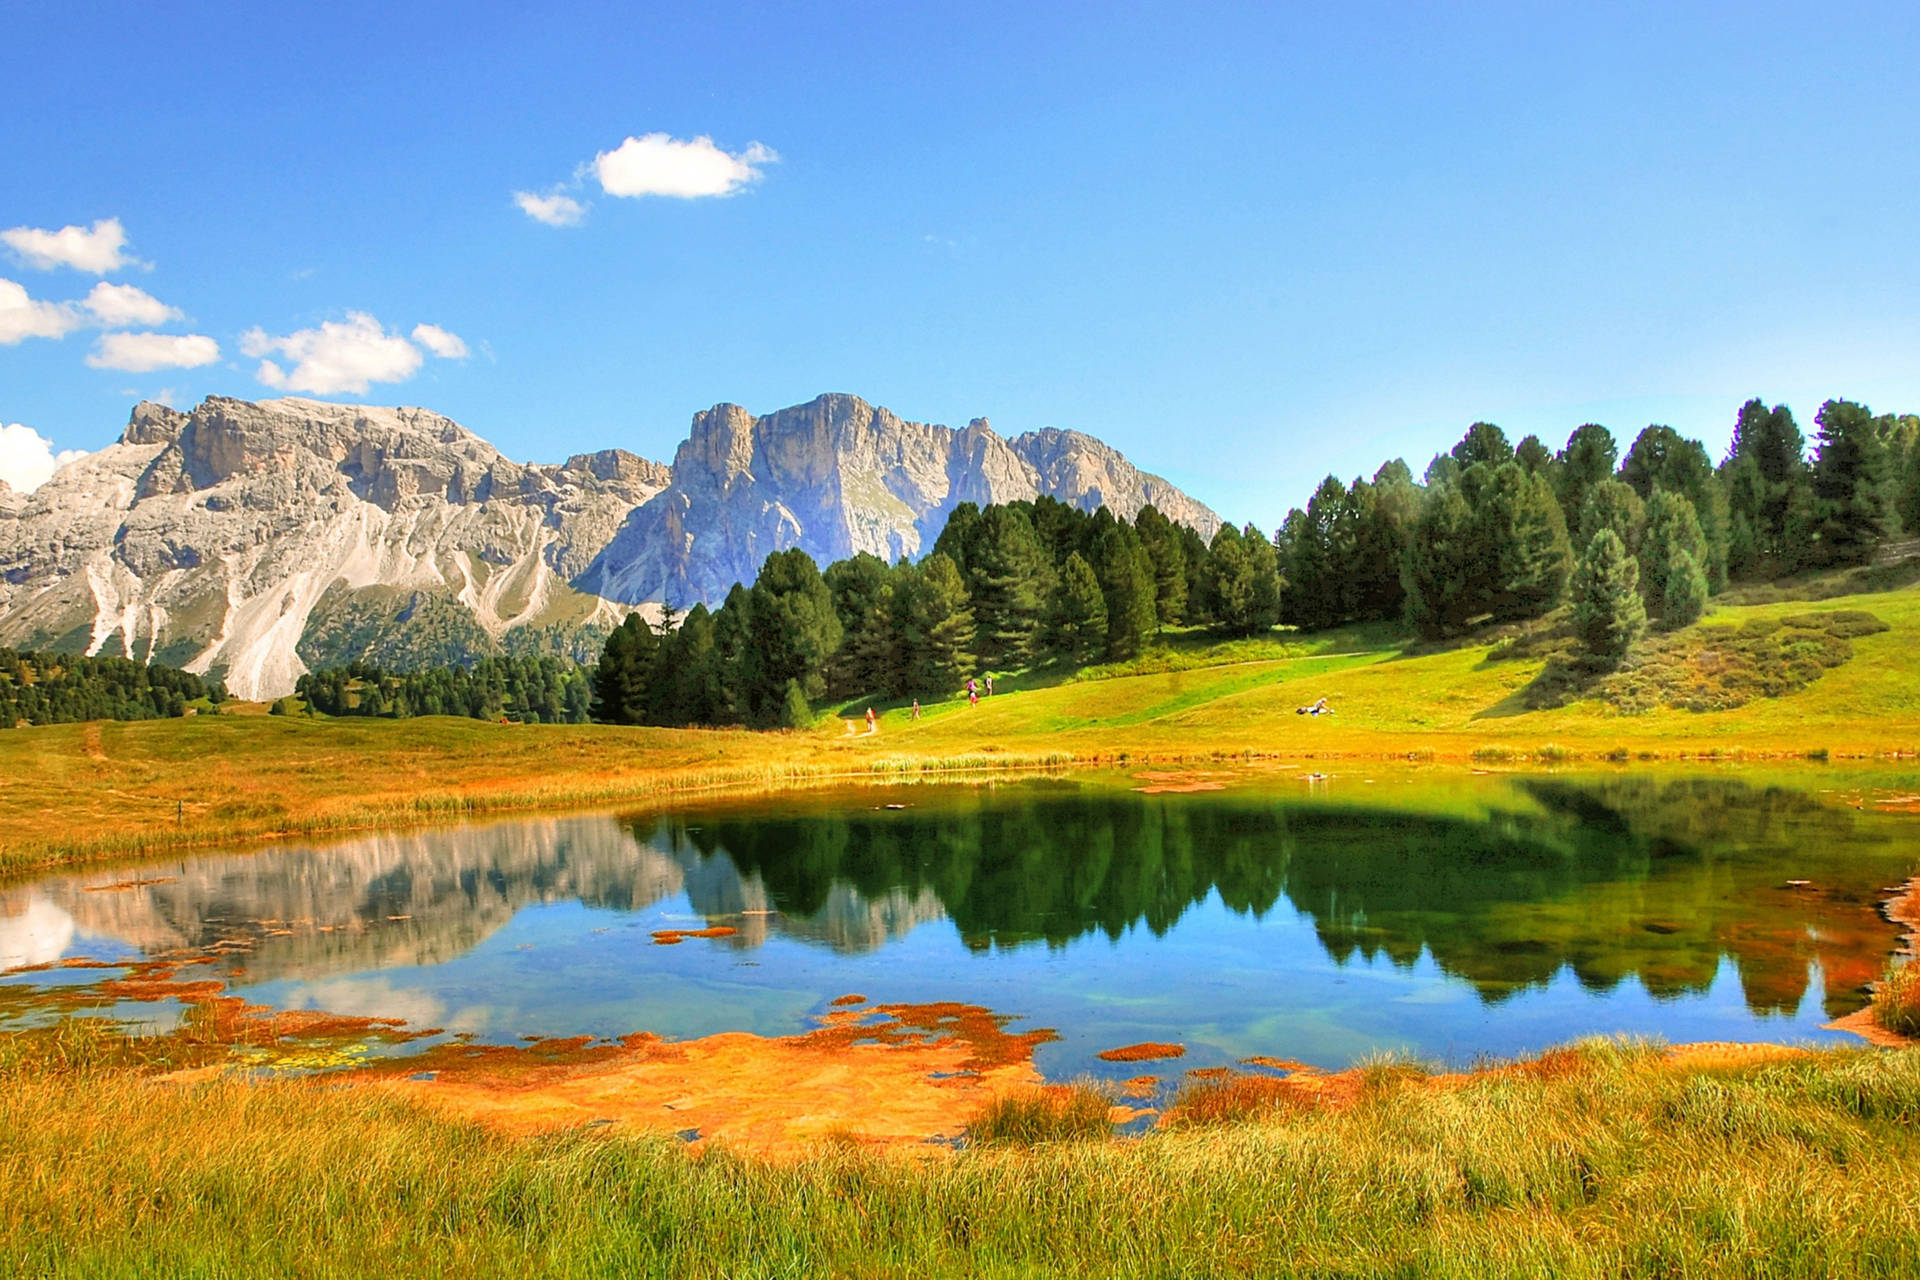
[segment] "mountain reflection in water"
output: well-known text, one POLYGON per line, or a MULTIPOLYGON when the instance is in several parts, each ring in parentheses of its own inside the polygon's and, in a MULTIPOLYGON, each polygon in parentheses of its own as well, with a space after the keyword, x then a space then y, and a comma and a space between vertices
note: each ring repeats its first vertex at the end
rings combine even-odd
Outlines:
MULTIPOLYGON (((1238 916, 1304 922, 1335 962, 1432 963, 1492 1008, 1569 970, 1587 991, 1606 992, 1633 978, 1658 999, 1706 991, 1730 960, 1753 1014, 1789 1013, 1801 1006, 1817 964, 1830 1017, 1859 1008, 1894 939, 1874 910, 1883 885, 1910 872, 1913 849, 1895 822, 1824 805, 1805 793, 1723 779, 1620 778, 1454 779, 1409 802, 1382 786, 1382 803, 1345 802, 1262 789, 1153 797, 1074 780, 991 788, 918 787, 900 796, 907 808, 880 808, 873 790, 722 805, 646 819, 541 819, 140 865, 139 871, 60 876, 0 892, 0 967, 112 950, 220 952, 213 972, 245 983, 304 982, 447 964, 471 953, 532 905, 577 902, 598 912, 633 913, 683 899, 689 912, 738 931, 708 944, 742 956, 779 937, 854 957, 899 943, 920 925, 945 919, 975 957, 1065 950, 1078 939, 1105 936, 1154 964, 1152 944, 1213 898, 1238 916), (1433 801, 1441 787, 1473 793, 1472 812, 1450 813, 1433 801)), ((1191 960, 1172 981, 1207 981, 1191 960)))

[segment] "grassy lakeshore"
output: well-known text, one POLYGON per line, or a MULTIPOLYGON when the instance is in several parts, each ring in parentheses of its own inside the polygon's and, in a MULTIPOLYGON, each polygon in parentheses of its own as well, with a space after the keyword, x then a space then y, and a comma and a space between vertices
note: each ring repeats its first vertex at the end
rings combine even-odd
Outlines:
POLYGON ((1598 1041, 1549 1055, 1534 1066, 1436 1083, 1396 1066, 1364 1072, 1346 1106, 1287 1108, 1124 1139, 974 1147, 949 1157, 907 1159, 829 1143, 794 1163, 686 1153, 676 1143, 597 1128, 517 1140, 365 1093, 292 1083, 167 1085, 96 1067, 0 1071, 0 1252, 19 1273, 49 1276, 238 1275, 1101 1276, 1905 1276, 1920 1247, 1920 1050, 1670 1061, 1656 1049, 1598 1041))
POLYGON ((0 875, 58 863, 244 840, 426 822, 493 812, 627 804, 721 788, 758 790, 826 781, 1093 764, 1162 764, 1253 757, 1311 760, 1412 758, 1445 764, 1708 759, 1791 761, 1909 757, 1920 740, 1920 587, 1853 597, 1722 607, 1702 625, 1700 648, 1738 627, 1819 610, 1869 609, 1888 629, 1852 640, 1853 658, 1796 691, 1705 713, 1664 707, 1632 715, 1596 698, 1549 710, 1526 710, 1523 693, 1543 668, 1541 659, 1501 658, 1488 642, 1421 654, 1378 627, 1220 643, 1182 636, 1124 666, 1006 678, 991 700, 930 704, 917 722, 902 707, 884 707, 878 736, 847 736, 838 718, 802 733, 501 725, 449 718, 382 720, 227 715, 168 721, 53 726, 0 733, 0 875), (1325 696, 1334 716, 1297 716, 1294 709, 1325 696))

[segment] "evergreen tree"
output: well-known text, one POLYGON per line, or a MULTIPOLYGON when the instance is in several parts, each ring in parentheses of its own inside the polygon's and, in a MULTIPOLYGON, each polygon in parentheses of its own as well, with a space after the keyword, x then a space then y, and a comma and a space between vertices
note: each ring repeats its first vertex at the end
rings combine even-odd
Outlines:
POLYGON ((1671 630, 1690 625, 1703 614, 1708 598, 1708 586, 1705 574, 1698 561, 1689 551, 1681 549, 1676 551, 1666 566, 1665 585, 1661 612, 1663 626, 1671 630))
POLYGON ((1250 523, 1242 529, 1243 540, 1246 547, 1252 588, 1252 603, 1253 615, 1250 621, 1255 632, 1264 632, 1276 625, 1282 613, 1284 579, 1279 567, 1275 547, 1257 527, 1250 523))
POLYGON ((1605 480, 1589 489, 1581 514, 1575 542, 1582 552, 1602 529, 1612 530, 1629 554, 1637 554, 1642 541, 1646 520, 1645 505, 1632 488, 1619 480, 1605 480))
POLYGON ((1884 489, 1885 467, 1884 446, 1876 435, 1872 413, 1864 406, 1845 400, 1828 400, 1817 413, 1818 445, 1811 478, 1815 563, 1827 566, 1864 564, 1886 534, 1888 522, 1884 489))
POLYGON ((677 629, 663 640, 654 678, 649 687, 649 723, 672 726, 725 723, 732 718, 715 639, 716 620, 703 603, 694 605, 677 629))
POLYGON ((1514 449, 1499 426, 1483 422, 1475 422, 1454 447, 1450 455, 1461 471, 1477 464, 1492 469, 1514 459, 1514 449))
POLYGON ((1155 582, 1155 611, 1160 627, 1177 626, 1184 620, 1187 612, 1188 584, 1185 543, 1177 526, 1150 503, 1142 507, 1135 520, 1135 529, 1153 565, 1155 582))
POLYGON ((884 668, 891 645, 888 598, 890 594, 893 570, 877 556, 863 552, 831 564, 822 574, 842 629, 842 639, 826 672, 829 695, 844 697, 879 690, 887 685, 884 668))
POLYGON ((1105 600, 1098 578, 1085 558, 1076 551, 1070 553, 1059 577, 1054 609, 1054 647, 1064 658, 1076 663, 1091 662, 1105 649, 1108 624, 1105 600))
POLYGON ((1618 456, 1617 445, 1612 435, 1603 425, 1588 423, 1576 429, 1556 458, 1554 473, 1557 495, 1569 530, 1580 528, 1588 495, 1595 486, 1613 479, 1618 456))
POLYGON ((1743 405, 1737 417, 1728 457, 1721 469, 1722 486, 1728 505, 1729 570, 1743 575, 1790 570, 1800 562, 1809 533, 1808 518, 1811 502, 1810 475, 1805 460, 1805 440, 1789 409, 1782 404, 1769 409, 1757 397, 1743 405))
POLYGON ((1658 489, 1646 506, 1645 532, 1638 555, 1643 596, 1653 606, 1662 607, 1669 594, 1671 577, 1682 558, 1690 559, 1695 568, 1700 570, 1707 556, 1705 540, 1692 505, 1682 494, 1658 489))
POLYGON ((1341 545, 1341 535, 1351 533, 1341 516, 1348 503, 1348 489, 1331 474, 1321 481, 1309 501, 1302 521, 1289 520, 1286 529, 1290 558, 1284 569, 1290 588, 1287 599, 1287 617, 1303 629, 1320 629, 1342 621, 1346 613, 1343 589, 1347 567, 1342 561, 1352 559, 1349 548, 1341 545))
POLYGON ((1528 475, 1545 474, 1551 482, 1554 455, 1540 440, 1538 436, 1529 434, 1515 447, 1514 458, 1528 475))
POLYGON ((1100 581, 1108 615, 1106 656, 1114 661, 1138 654, 1157 626, 1154 611, 1155 586, 1152 564, 1133 530, 1123 522, 1107 520, 1098 533, 1091 562, 1100 581))
POLYGON ((797 730, 809 728, 813 724, 814 714, 802 690, 801 681, 791 677, 786 684, 779 721, 780 727, 797 730))
POLYGON ((947 556, 964 577, 970 567, 972 552, 980 531, 982 514, 976 503, 966 501, 958 504, 948 516, 934 544, 933 552, 947 556))
POLYGON ((1572 569, 1571 549, 1559 505, 1546 475, 1528 474, 1516 460, 1497 467, 1483 492, 1478 520, 1481 544, 1491 551, 1496 584, 1488 603, 1495 620, 1516 620, 1540 616, 1557 604, 1572 569))
POLYGON ((1360 620, 1395 620, 1403 616, 1406 600, 1400 569, 1421 501, 1405 462, 1396 459, 1378 469, 1370 485, 1358 480, 1349 492, 1349 507, 1356 527, 1349 566, 1353 587, 1348 618, 1360 620))
POLYGON ((750 624, 753 607, 752 593, 742 584, 735 582, 721 607, 714 615, 714 651, 723 706, 722 723, 738 723, 749 719, 749 685, 752 664, 750 624))
POLYGON ((748 641, 744 677, 749 722, 767 726, 779 722, 785 710, 787 682, 796 680, 803 696, 810 701, 826 695, 825 669, 840 643, 843 633, 829 591, 813 559, 798 547, 769 554, 749 594, 751 606, 746 628, 748 641))
POLYGON ((967 567, 963 574, 976 628, 974 651, 982 665, 1001 670, 1023 668, 1034 659, 1052 590, 1052 572, 1044 547, 1024 514, 1010 506, 992 505, 982 512, 969 549, 967 567))
POLYGON ((1213 538, 1205 563, 1203 595, 1213 620, 1220 629, 1231 634, 1250 634, 1255 628, 1255 591, 1251 564, 1240 529, 1224 522, 1213 538))
POLYGON ((1646 630, 1646 616, 1639 589, 1638 565, 1611 529, 1600 529, 1581 559, 1573 581, 1573 626, 1582 644, 1596 665, 1617 666, 1646 630))
POLYGON ((1195 528, 1176 524, 1175 528, 1180 538, 1186 583, 1186 599, 1185 620, 1193 623, 1208 624, 1213 620, 1205 599, 1205 586, 1207 543, 1195 528))
POLYGON ((902 565, 893 592, 894 631, 900 647, 901 686, 893 692, 898 696, 949 697, 974 669, 975 657, 969 649, 975 626, 960 572, 949 557, 937 551, 919 565, 902 565))
POLYGON ((1669 426, 1651 425, 1636 438, 1621 466, 1619 478, 1633 489, 1646 502, 1656 488, 1680 493, 1693 503, 1708 551, 1703 564, 1713 591, 1721 590, 1727 581, 1728 519, 1726 496, 1703 445, 1683 437, 1669 426))
MULTIPOLYGON (((646 619, 637 611, 630 614, 609 634, 592 677, 594 718, 601 723, 632 725, 644 723, 647 719, 649 683, 652 679, 660 642, 646 619)), ((368 696, 363 694, 362 705, 366 704, 368 696)), ((378 692, 377 680, 372 690, 378 692)))
POLYGON ((1427 639, 1445 638, 1465 631, 1478 601, 1485 595, 1481 585, 1485 571, 1472 513, 1457 486, 1444 484, 1428 489, 1411 534, 1402 568, 1409 621, 1427 639))

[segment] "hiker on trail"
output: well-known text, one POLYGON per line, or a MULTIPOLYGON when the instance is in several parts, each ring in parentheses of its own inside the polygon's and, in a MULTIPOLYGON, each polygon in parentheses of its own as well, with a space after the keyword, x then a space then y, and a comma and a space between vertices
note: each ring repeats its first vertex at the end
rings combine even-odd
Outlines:
POLYGON ((866 716, 868 727, 867 731, 869 736, 877 734, 878 730, 877 719, 876 713, 870 705, 866 712, 866 716))
POLYGON ((987 673, 984 678, 985 694, 990 697, 994 692, 994 679, 992 673, 987 673))
POLYGON ((974 682, 970 681, 968 694, 970 707, 977 707, 978 700, 979 696, 976 688, 972 687, 974 682))
POLYGON ((916 697, 912 704, 911 719, 916 721, 921 718, 921 707, 916 697))

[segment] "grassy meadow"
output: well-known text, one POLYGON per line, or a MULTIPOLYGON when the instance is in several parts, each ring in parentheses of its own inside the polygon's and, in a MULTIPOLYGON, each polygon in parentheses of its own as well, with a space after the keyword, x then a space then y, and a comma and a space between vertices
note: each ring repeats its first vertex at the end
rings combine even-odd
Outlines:
POLYGON ((1529 1066, 1436 1082, 1402 1063, 1366 1071, 1345 1103, 1204 1111, 1189 1124, 1117 1140, 1086 1124, 1001 1126, 999 1140, 924 1159, 879 1156, 851 1143, 828 1144, 794 1163, 744 1159, 718 1150, 690 1159, 677 1143, 594 1128, 523 1140, 435 1117, 373 1094, 287 1082, 159 1086, 100 1067, 0 1070, 0 1244, 13 1274, 44 1276, 920 1276, 1396 1276, 1400 1277, 1911 1276, 1920 1244, 1920 1052, 1840 1052, 1692 1067, 1667 1063, 1658 1048, 1600 1041, 1558 1051, 1529 1066))

